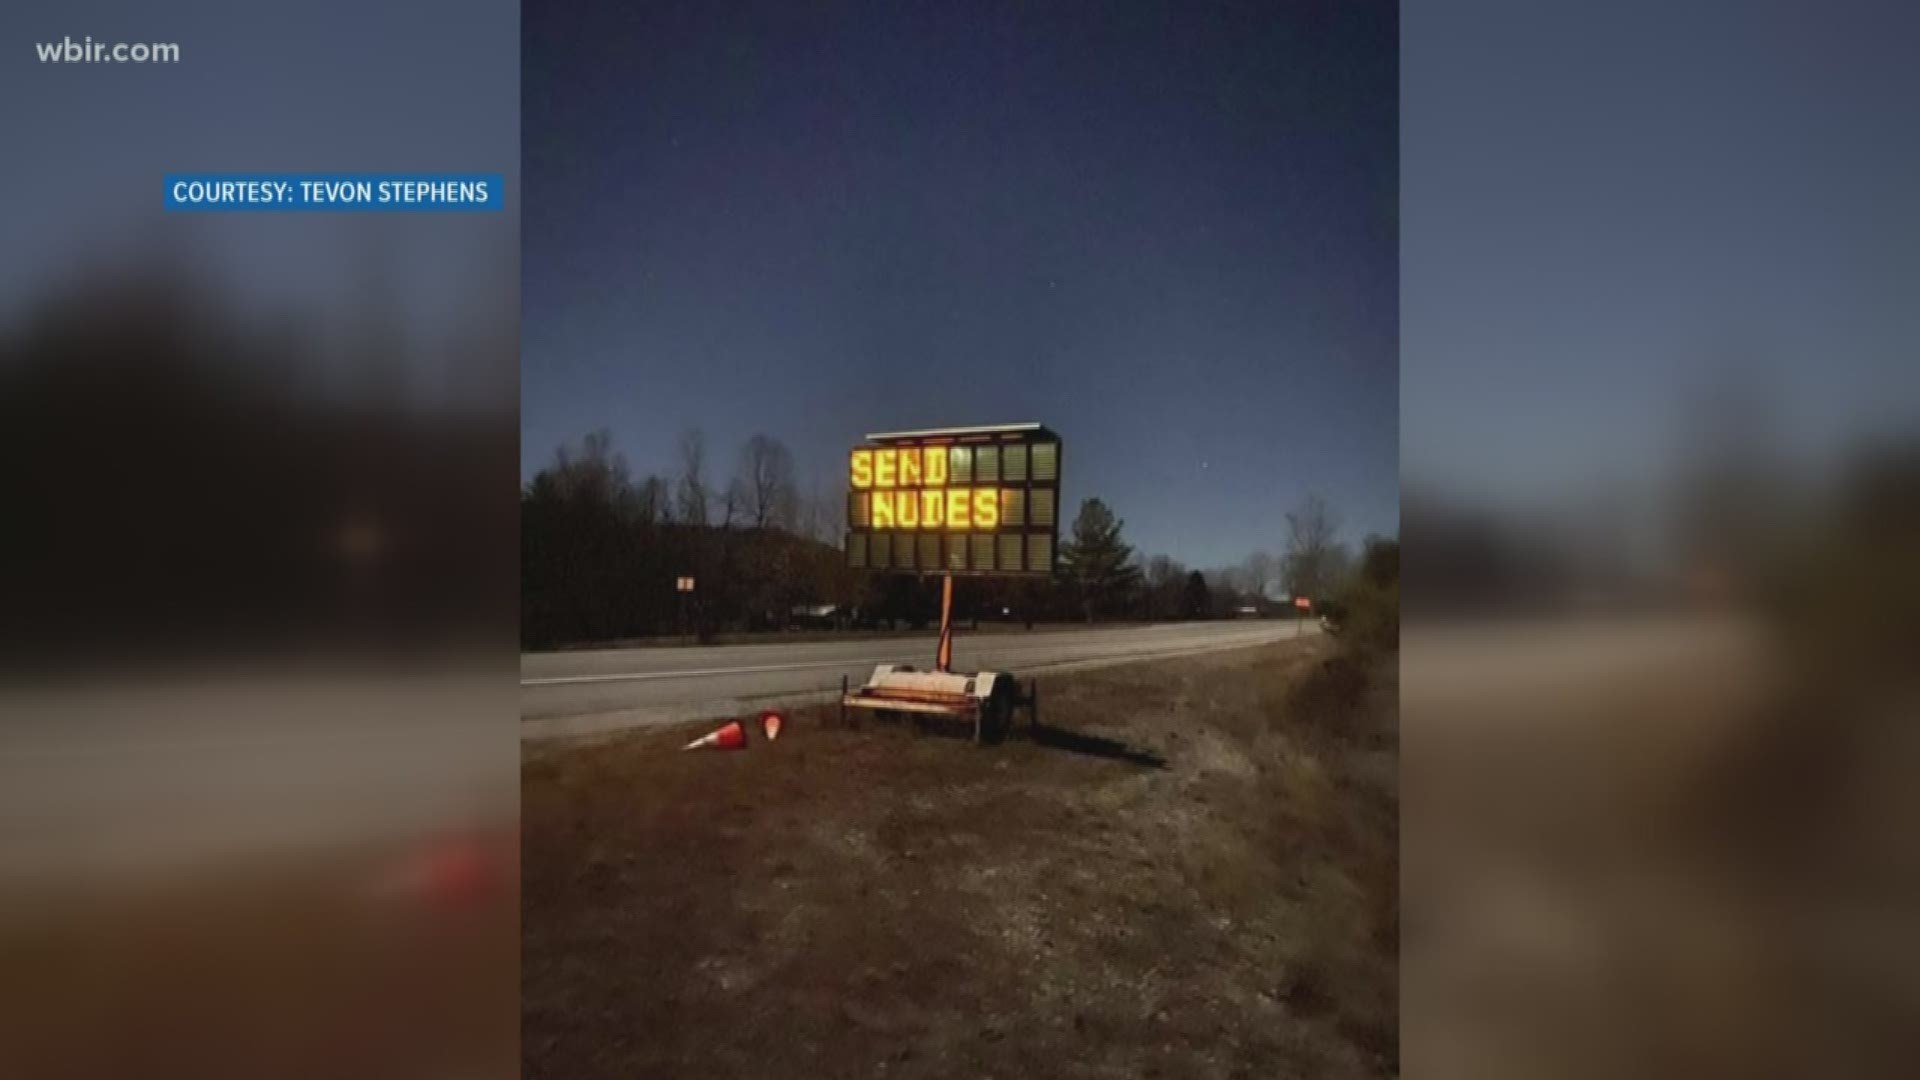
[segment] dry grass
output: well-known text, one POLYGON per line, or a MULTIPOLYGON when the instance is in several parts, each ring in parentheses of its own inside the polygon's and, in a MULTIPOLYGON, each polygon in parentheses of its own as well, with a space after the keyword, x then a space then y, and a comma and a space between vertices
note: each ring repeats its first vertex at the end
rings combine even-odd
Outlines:
POLYGON ((1912 917, 1918 861, 1909 826, 1920 806, 1912 779, 1920 745, 1912 720, 1920 699, 1875 698, 1886 689, 1856 678, 1801 682, 1799 658, 1729 624, 1670 620, 1621 626, 1568 620, 1558 625, 1428 628, 1408 650, 1404 993, 1404 1055, 1410 1073, 1444 1078, 1910 1076, 1912 1034, 1920 1020, 1920 934, 1912 917), (1430 659, 1444 649, 1446 680, 1430 659))
POLYGON ((491 840, 484 883, 454 903, 376 887, 411 856, 384 852, 286 860, 291 865, 232 869, 170 881, 130 882, 0 908, 0 1076, 248 1078, 514 1076, 517 897, 513 894, 512 834, 491 840))
POLYGON ((1328 663, 1321 640, 1047 678, 1042 732, 987 749, 875 721, 841 729, 827 709, 796 716, 780 742, 739 753, 679 754, 686 729, 642 733, 611 743, 541 754, 523 767, 523 1055, 527 1076, 706 1075, 1370 1076, 1396 1071, 1397 745, 1391 676, 1328 663))

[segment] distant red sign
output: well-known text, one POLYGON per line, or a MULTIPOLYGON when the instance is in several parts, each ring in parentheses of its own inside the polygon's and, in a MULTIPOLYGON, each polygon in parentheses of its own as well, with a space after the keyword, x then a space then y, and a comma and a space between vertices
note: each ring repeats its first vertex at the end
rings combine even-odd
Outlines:
POLYGON ((1302 596, 1294 598, 1293 602, 1295 607, 1301 610, 1310 610, 1312 606, 1311 598, 1302 596))

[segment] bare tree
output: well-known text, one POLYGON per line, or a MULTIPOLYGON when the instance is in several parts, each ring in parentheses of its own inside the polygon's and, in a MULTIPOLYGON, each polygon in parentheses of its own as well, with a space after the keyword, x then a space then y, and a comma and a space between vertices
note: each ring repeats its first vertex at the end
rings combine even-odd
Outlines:
POLYGON ((1237 606, 1249 591, 1247 570, 1244 566, 1228 566, 1205 572, 1205 577, 1210 587, 1218 597, 1237 606))
POLYGON ((544 486, 563 498, 600 504, 626 510, 632 491, 627 463, 624 456, 614 450, 612 436, 606 429, 597 429, 583 437, 578 452, 564 443, 556 447, 553 465, 542 473, 544 486))
POLYGON ((1283 562, 1283 571, 1287 589, 1294 595, 1318 598, 1326 596, 1336 584, 1336 576, 1347 561, 1337 539, 1340 522, 1323 498, 1317 495, 1310 495, 1294 510, 1287 513, 1288 543, 1283 562))
POLYGON ((736 482, 738 492, 729 491, 729 503, 738 498, 739 507, 729 507, 730 512, 737 509, 754 528, 793 527, 797 509, 797 493, 792 456, 785 446, 777 440, 761 434, 754 434, 743 447, 736 482))
POLYGON ((823 544, 837 544, 840 537, 842 519, 845 512, 843 497, 828 484, 816 482, 810 494, 800 499, 796 525, 799 535, 823 544))
POLYGON ((708 525, 708 490, 705 479, 706 444, 704 434, 699 428, 692 428, 683 432, 679 439, 680 471, 675 492, 678 509, 678 519, 683 523, 699 526, 708 525))
POLYGON ((721 493, 721 516, 720 525, 722 529, 731 530, 736 523, 742 519, 749 500, 745 482, 738 476, 732 479, 721 493))
POLYGON ((1164 618, 1178 615, 1182 609, 1182 599, 1187 580, 1187 569, 1165 554, 1154 556, 1147 561, 1144 572, 1147 587, 1148 613, 1152 618, 1164 618))
POLYGON ((1258 600, 1271 599, 1270 593, 1278 576, 1279 563, 1274 556, 1264 550, 1257 550, 1249 554, 1244 564, 1248 587, 1258 600))
POLYGON ((1176 586, 1182 584, 1186 575, 1185 568, 1167 555, 1154 555, 1146 564, 1146 579, 1150 588, 1159 589, 1172 585, 1176 586))
POLYGON ((639 519, 648 524, 671 521, 673 512, 667 481, 657 475, 649 475, 636 488, 636 497, 639 519))

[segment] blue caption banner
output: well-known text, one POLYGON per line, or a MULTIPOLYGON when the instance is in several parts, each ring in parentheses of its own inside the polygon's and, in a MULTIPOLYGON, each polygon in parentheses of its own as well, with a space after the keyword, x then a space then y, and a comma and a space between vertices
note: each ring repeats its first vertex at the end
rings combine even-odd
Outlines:
POLYGON ((176 174, 165 176, 165 209, 174 212, 489 212, 504 208, 504 174, 176 174))

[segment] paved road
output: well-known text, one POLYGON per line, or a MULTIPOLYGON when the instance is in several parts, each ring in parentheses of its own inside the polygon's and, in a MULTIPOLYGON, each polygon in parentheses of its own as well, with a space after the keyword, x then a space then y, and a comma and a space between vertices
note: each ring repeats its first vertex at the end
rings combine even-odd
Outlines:
POLYGON ((0 897, 17 881, 84 881, 155 872, 172 874, 266 855, 293 866, 308 855, 426 833, 512 821, 517 804, 520 741, 513 716, 503 710, 504 672, 466 671, 381 675, 206 672, 198 676, 109 678, 0 688, 0 897))
MULTIPOLYGON (((878 663, 901 662, 930 666, 936 636, 920 636, 712 647, 636 648, 532 654, 522 656, 521 700, 523 737, 532 739, 592 734, 647 725, 729 715, 769 703, 792 703, 832 696, 843 676, 862 683, 878 663)), ((1175 624, 1098 630, 1056 630, 956 635, 955 669, 1009 671, 1023 676, 1070 667, 1089 667, 1263 644, 1317 631, 1316 624, 1284 622, 1175 624)))

